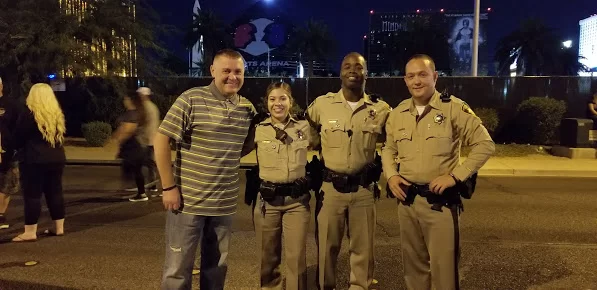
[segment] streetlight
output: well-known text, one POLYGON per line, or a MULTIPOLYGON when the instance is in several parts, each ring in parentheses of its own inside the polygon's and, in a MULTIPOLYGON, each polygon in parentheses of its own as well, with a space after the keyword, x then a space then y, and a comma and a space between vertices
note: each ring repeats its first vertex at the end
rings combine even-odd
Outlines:
POLYGON ((566 48, 571 48, 572 46, 572 40, 568 40, 563 42, 562 43, 563 47, 566 48))

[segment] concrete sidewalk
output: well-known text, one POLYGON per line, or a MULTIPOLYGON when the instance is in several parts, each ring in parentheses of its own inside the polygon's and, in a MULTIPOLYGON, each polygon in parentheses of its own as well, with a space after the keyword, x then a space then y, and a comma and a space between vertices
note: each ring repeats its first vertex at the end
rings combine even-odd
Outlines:
MULTIPOLYGON (((486 176, 549 176, 572 177, 597 177, 597 159, 573 159, 538 154, 524 157, 492 157, 479 172, 479 175, 486 176)), ((83 141, 75 143, 77 145, 69 145, 65 146, 67 161, 69 164, 96 165, 116 165, 120 162, 116 160, 117 148, 113 143, 101 148, 95 147, 85 147, 83 141)), ((256 160, 255 151, 241 159, 241 166, 250 166, 256 164, 256 160)), ((310 152, 309 161, 312 156, 318 153, 314 152, 310 152)), ((73 144, 73 141, 66 144, 73 144)))

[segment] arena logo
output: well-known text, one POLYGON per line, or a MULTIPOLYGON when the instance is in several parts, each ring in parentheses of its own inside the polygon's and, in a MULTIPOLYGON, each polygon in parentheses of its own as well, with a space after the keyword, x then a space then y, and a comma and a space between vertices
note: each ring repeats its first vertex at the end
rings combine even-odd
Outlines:
MULTIPOLYGON (((247 61, 246 64, 250 67, 264 67, 268 65, 269 64, 265 61, 247 61)), ((271 67, 276 67, 280 66, 283 67, 287 67, 292 65, 291 62, 287 61, 271 61, 270 64, 271 67)))
POLYGON ((239 25, 235 30, 235 34, 234 41, 235 47, 253 56, 259 56, 269 52, 283 45, 285 41, 286 32, 286 28, 284 25, 265 18, 259 18, 248 23, 239 25))

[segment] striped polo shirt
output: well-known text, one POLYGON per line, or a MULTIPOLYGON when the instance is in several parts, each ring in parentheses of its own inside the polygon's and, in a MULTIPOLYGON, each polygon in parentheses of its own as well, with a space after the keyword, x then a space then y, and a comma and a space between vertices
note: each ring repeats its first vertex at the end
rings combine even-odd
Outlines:
POLYGON ((220 93, 213 82, 209 86, 193 88, 182 93, 174 103, 168 112, 159 128, 159 132, 175 140, 177 144, 176 159, 174 166, 175 183, 181 188, 183 206, 182 212, 188 214, 210 216, 220 216, 231 215, 236 212, 237 200, 239 193, 239 172, 241 152, 255 109, 252 103, 240 95, 236 95, 231 98, 226 98, 220 93))

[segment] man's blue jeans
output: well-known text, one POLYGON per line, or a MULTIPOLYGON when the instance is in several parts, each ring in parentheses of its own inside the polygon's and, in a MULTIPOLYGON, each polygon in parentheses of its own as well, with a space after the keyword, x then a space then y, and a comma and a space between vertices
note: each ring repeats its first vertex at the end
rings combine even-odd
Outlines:
POLYGON ((192 271, 197 248, 199 241, 201 246, 200 290, 219 290, 224 289, 225 280, 227 269, 227 258, 231 233, 232 216, 200 216, 168 211, 166 225, 166 250, 164 270, 162 282, 162 289, 166 290, 179 289, 192 289, 192 271))

